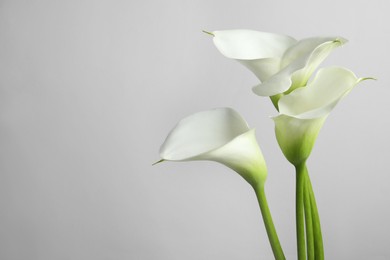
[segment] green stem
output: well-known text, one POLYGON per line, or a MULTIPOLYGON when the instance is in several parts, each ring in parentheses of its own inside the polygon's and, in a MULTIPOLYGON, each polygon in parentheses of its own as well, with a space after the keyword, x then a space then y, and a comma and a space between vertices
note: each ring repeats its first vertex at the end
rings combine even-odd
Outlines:
POLYGON ((313 229, 315 245, 315 259, 318 260, 324 260, 324 251, 322 235, 321 227, 320 223, 320 219, 316 202, 310 179, 308 173, 307 175, 307 181, 306 181, 309 191, 311 207, 312 211, 313 223, 313 229))
POLYGON ((283 260, 287 259, 285 257, 280 243, 278 237, 272 218, 268 205, 263 185, 259 186, 261 187, 256 187, 254 188, 259 204, 263 219, 267 233, 271 246, 274 256, 276 260, 283 260))
POLYGON ((296 219, 297 241, 297 250, 298 260, 306 260, 305 232, 304 221, 304 192, 305 170, 305 163, 296 166, 296 219))
POLYGON ((314 260, 315 258, 315 250, 314 241, 313 226, 312 211, 311 207, 310 194, 310 190, 308 180, 308 173, 306 169, 305 171, 304 192, 304 204, 305 220, 306 234, 307 258, 309 260, 314 260))

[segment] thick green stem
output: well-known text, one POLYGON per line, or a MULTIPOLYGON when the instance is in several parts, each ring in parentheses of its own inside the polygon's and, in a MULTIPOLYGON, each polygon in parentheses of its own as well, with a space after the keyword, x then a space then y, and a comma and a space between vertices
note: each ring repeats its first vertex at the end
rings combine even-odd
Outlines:
POLYGON ((306 260, 305 232, 304 203, 304 195, 305 173, 305 164, 303 163, 296 166, 296 220, 297 242, 297 250, 298 260, 306 260))
POLYGON ((311 204, 309 183, 307 170, 305 171, 304 192, 304 205, 305 219, 306 235, 307 257, 308 260, 314 260, 315 258, 315 250, 314 241, 313 226, 312 211, 311 204))
POLYGON ((266 197, 264 190, 264 187, 261 185, 260 187, 256 187, 254 188, 259 204, 263 219, 267 233, 271 246, 274 256, 276 260, 284 260, 286 259, 283 252, 281 245, 278 238, 277 234, 268 205, 266 197))
POLYGON ((320 223, 320 219, 316 202, 309 175, 307 173, 307 180, 306 182, 309 190, 311 209, 312 209, 313 227, 314 238, 315 254, 315 259, 318 260, 324 260, 324 251, 322 235, 321 227, 320 223))

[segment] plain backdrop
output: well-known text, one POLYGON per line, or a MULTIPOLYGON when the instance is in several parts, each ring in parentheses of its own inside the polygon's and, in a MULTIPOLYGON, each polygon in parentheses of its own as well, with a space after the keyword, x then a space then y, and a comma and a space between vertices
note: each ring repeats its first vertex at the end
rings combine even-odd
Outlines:
POLYGON ((335 108, 322 129, 308 164, 321 216, 327 260, 375 260, 390 259, 390 192, 389 185, 390 107, 389 2, 385 0, 355 1, 332 0, 328 1, 297 0, 293 1, 249 0, 238 1, 142 0, 118 1, 0 0, 0 260, 38 260, 67 259, 202 260, 273 259, 255 196, 249 185, 238 175, 226 167, 211 162, 167 163, 151 166, 159 158, 158 150, 171 128, 182 118, 197 111, 226 106, 234 107, 256 129, 257 137, 268 164, 269 174, 266 191, 276 227, 288 259, 295 259, 294 169, 284 158, 275 140, 271 116, 277 115, 269 99, 255 96, 250 89, 258 80, 241 65, 225 58, 216 50, 209 35, 203 34, 201 30, 248 29, 286 34, 298 39, 314 36, 343 36, 349 40, 348 44, 334 51, 322 66, 339 65, 351 69, 360 77, 376 77, 378 81, 367 81, 361 84, 335 108))

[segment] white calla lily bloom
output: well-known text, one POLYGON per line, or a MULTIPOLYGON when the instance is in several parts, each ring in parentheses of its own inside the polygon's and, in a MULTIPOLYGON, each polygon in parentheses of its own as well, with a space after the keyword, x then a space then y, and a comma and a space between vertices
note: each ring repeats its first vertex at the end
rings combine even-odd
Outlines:
POLYGON ((289 94, 280 98, 279 103, 279 115, 273 118, 275 123, 275 130, 278 143, 287 159, 294 165, 304 163, 309 156, 319 132, 328 115, 341 99, 347 95, 359 82, 369 78, 357 78, 354 73, 344 68, 338 67, 323 68, 319 70, 315 78, 304 87, 295 90, 289 94))
POLYGON ((311 75, 323 60, 330 54, 333 49, 347 42, 342 37, 318 37, 308 38, 298 41, 289 36, 250 30, 224 30, 212 32, 214 44, 223 55, 229 58, 237 60, 254 73, 261 82, 261 83, 253 87, 254 93, 260 96, 272 96, 286 92, 290 92, 296 88, 305 86, 311 75))
POLYGON ((267 176, 267 168, 261 151, 257 143, 254 129, 250 129, 244 119, 234 110, 230 108, 218 108, 216 109, 195 113, 181 120, 170 132, 160 149, 160 155, 163 161, 187 161, 204 160, 215 161, 224 164, 238 173, 253 186, 263 185, 267 176))

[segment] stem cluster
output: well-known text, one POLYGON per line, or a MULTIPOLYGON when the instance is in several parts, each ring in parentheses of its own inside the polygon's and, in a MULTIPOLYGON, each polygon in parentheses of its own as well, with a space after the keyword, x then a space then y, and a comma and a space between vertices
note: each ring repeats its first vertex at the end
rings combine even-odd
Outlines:
MULTIPOLYGON (((297 260, 324 260, 324 252, 321 228, 319 215, 313 190, 307 169, 306 164, 303 163, 296 166, 296 223, 297 245, 297 260)), ((253 186, 257 197, 265 226, 274 256, 276 260, 285 260, 285 258, 272 218, 268 205, 263 185, 253 186)))
POLYGON ((297 248, 298 260, 324 260, 324 252, 321 228, 319 215, 314 194, 308 172, 305 163, 296 166, 296 217, 297 239, 297 248))

